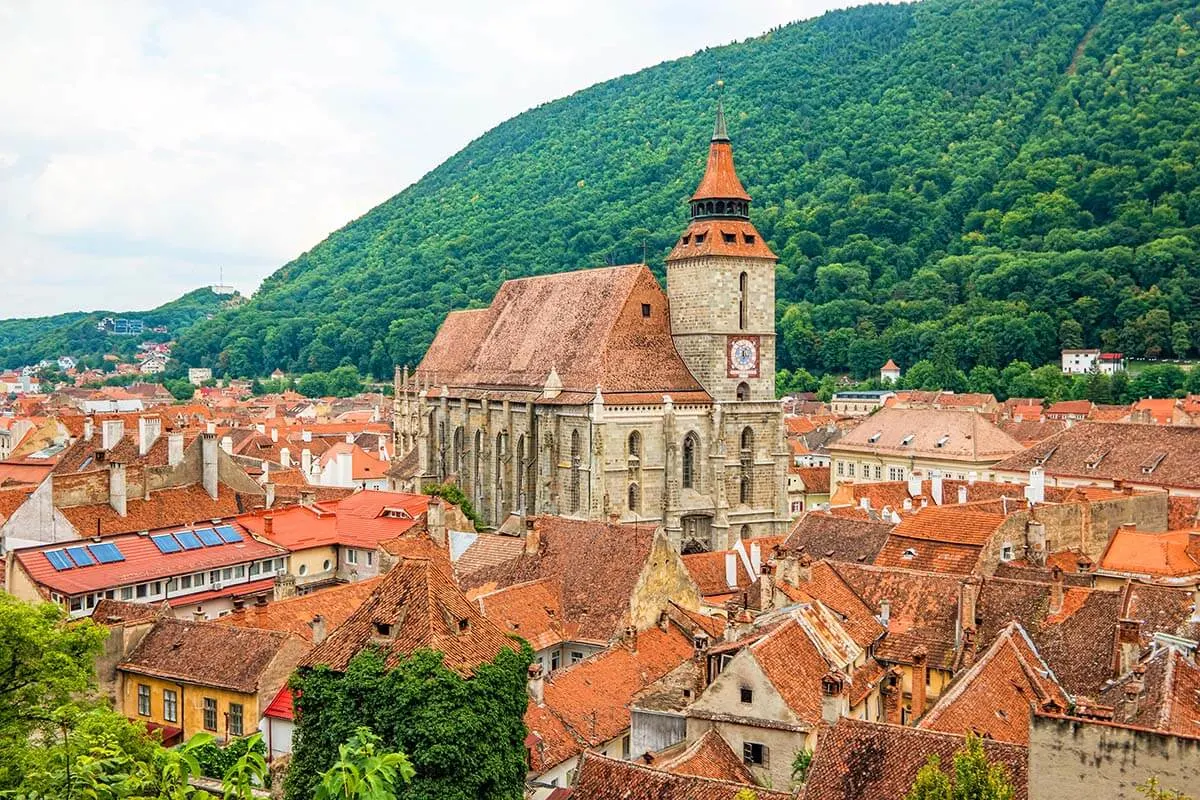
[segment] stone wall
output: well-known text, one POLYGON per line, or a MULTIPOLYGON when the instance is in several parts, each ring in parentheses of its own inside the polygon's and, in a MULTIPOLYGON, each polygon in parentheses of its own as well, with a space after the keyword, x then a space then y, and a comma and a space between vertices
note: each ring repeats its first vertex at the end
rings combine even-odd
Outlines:
POLYGON ((1174 736, 1154 731, 1058 717, 1035 715, 1031 722, 1029 750, 1029 800, 1132 800, 1145 797, 1135 787, 1155 775, 1163 787, 1191 794, 1200 786, 1200 738, 1174 736))

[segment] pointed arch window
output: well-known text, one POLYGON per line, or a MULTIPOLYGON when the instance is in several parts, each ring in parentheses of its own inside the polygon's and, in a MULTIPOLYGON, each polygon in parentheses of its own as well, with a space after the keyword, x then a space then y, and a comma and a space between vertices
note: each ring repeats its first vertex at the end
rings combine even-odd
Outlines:
POLYGON ((745 330, 747 326, 748 308, 748 273, 743 271, 739 277, 739 330, 745 330))
POLYGON ((637 483, 631 483, 628 487, 628 507, 631 512, 640 512, 640 488, 637 483))
POLYGON ((699 445, 699 440, 695 432, 689 432, 683 439, 681 464, 682 468, 682 487, 690 489, 698 489, 697 456, 699 445))
POLYGON ((464 451, 464 431, 462 426, 457 426, 454 433, 453 442, 452 465, 452 471, 457 475, 460 482, 464 479, 463 470, 464 465, 463 461, 464 451))
POLYGON ((736 390, 736 399, 739 401, 746 401, 750 400, 750 389, 749 384, 745 382, 738 383, 736 390))
POLYGON ((642 445, 642 439, 639 431, 635 430, 629 434, 627 445, 627 452, 629 457, 633 460, 639 459, 641 455, 642 445))
POLYGON ((472 484, 476 506, 478 506, 482 496, 483 472, 483 458, 482 454, 483 446, 482 430, 477 430, 474 437, 474 442, 472 456, 473 469, 472 484))
POLYGON ((739 503, 748 504, 752 496, 752 469, 754 453, 754 434, 752 429, 748 426, 741 432, 739 458, 740 469, 739 480, 739 503))
POLYGON ((568 503, 572 513, 576 513, 580 510, 581 478, 581 467, 582 449, 580 432, 572 430, 571 440, 570 476, 568 490, 568 503))

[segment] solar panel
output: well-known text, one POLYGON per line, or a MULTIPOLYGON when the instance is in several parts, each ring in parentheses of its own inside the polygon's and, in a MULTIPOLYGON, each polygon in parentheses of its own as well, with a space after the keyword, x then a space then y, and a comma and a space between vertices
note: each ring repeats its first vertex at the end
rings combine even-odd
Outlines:
POLYGON ((44 553, 47 559, 55 569, 60 571, 72 569, 74 565, 67 557, 63 551, 58 550, 48 551, 44 553))
POLYGON ((224 543, 215 531, 211 528, 202 528, 195 531, 196 535, 205 546, 218 546, 224 543))
POLYGON ((78 567, 95 565, 95 562, 84 546, 73 546, 65 548, 66 552, 78 567))
POLYGON ((192 550, 201 549, 203 546, 194 533, 190 531, 179 531, 174 534, 175 538, 185 550, 192 550))
POLYGON ((152 535, 150 538, 162 553, 166 554, 180 552, 181 550, 180 544, 169 534, 152 535))
POLYGON ((229 543, 245 541, 243 537, 234 527, 227 525, 216 527, 216 532, 224 542, 229 543))
POLYGON ((111 543, 103 543, 99 544, 91 545, 88 548, 97 561, 102 564, 118 562, 125 560, 123 555, 115 544, 111 543))

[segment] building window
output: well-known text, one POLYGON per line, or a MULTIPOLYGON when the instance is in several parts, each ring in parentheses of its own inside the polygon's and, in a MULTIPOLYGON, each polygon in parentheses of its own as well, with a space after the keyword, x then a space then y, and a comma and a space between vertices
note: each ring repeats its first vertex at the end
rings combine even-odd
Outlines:
POLYGON ((854 462, 847 463, 847 472, 849 477, 855 477, 856 466, 854 462))
POLYGON ((743 382, 738 384, 736 391, 736 399, 739 401, 750 401, 750 388, 747 382, 743 382))
POLYGON ((455 474, 459 476, 460 482, 464 476, 462 475, 464 442, 464 432, 463 427, 459 426, 455 429, 453 441, 452 468, 455 474))
POLYGON ((346 563, 354 565, 358 563, 358 552, 353 549, 346 549, 346 563))
POLYGON ((753 430, 748 426, 741 432, 740 443, 740 462, 739 503, 748 504, 752 496, 751 469, 753 463, 754 441, 753 430))
POLYGON ((241 579, 246 577, 246 570, 245 565, 241 565, 234 567, 233 574, 234 578, 241 579))
POLYGON ((373 551, 366 551, 366 564, 368 567, 373 566, 373 551))
POLYGON ((571 435, 570 462, 570 476, 568 490, 569 509, 572 513, 576 513, 580 510, 581 497, 581 437, 579 431, 575 429, 571 435))
POLYGON ((760 743, 748 742, 743 742, 743 761, 747 765, 768 767, 768 748, 764 745, 760 743))
POLYGON ((874 477, 877 481, 882 479, 882 469, 881 465, 874 465, 874 477))
POLYGON ((751 704, 753 701, 753 689, 744 686, 740 688, 740 702, 744 704, 751 704))
POLYGON ((331 562, 328 558, 323 561, 323 571, 329 571, 331 567, 331 562))
POLYGON ((745 330, 747 325, 748 293, 748 273, 742 272, 739 277, 739 330, 745 330))
POLYGON ((122 587, 120 591, 121 593, 121 600, 126 601, 133 599, 133 587, 122 587))
POLYGON ((143 684, 138 684, 137 689, 137 702, 138 714, 142 716, 149 716, 151 712, 151 690, 149 685, 143 684))
POLYGON ((698 437, 694 432, 690 432, 684 437, 682 449, 682 488, 698 489, 696 467, 696 462, 698 447, 698 437))
POLYGON ((229 712, 228 716, 229 724, 229 736, 243 736, 243 708, 242 704, 231 703, 229 707, 229 712))
POLYGON ((642 318, 649 318, 651 315, 651 305, 648 303, 642 303, 641 306, 642 318))
POLYGON ((640 492, 638 484, 634 483, 631 483, 628 488, 628 507, 630 511, 635 513, 640 511, 640 492))
POLYGON ((166 722, 178 722, 177 693, 173 690, 163 689, 163 717, 166 722))
POLYGON ((838 461, 836 465, 836 471, 838 476, 843 478, 844 474, 844 462, 838 461))
POLYGON ((307 573, 307 564, 301 564, 298 570, 299 576, 305 576, 307 573))
POLYGON ((1001 560, 1006 562, 1014 560, 1015 556, 1013 544, 1009 543, 1005 543, 1001 549, 1001 560))
POLYGON ((217 702, 215 698, 205 697, 203 700, 203 724, 205 729, 214 732, 217 730, 217 702))
POLYGON ((551 656, 551 665, 550 667, 552 671, 560 668, 561 662, 561 658, 560 653, 556 651, 551 656))
POLYGON ((575 664, 581 662, 584 658, 584 653, 580 651, 571 651, 569 655, 570 660, 570 664, 575 664))
POLYGON ((641 454, 641 437, 640 432, 635 430, 629 434, 627 446, 627 451, 629 456, 634 459, 640 458, 641 454))

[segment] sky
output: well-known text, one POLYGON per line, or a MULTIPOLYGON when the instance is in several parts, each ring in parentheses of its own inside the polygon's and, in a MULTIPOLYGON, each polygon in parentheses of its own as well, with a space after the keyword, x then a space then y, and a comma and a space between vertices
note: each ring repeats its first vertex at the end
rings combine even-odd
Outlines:
POLYGON ((599 82, 702 49, 758 35, 773 27, 856 3, 849 0, 441 0, 346 0, 342 2, 215 0, 200 2, 0 0, 0 245, 1 317, 25 317, 80 309, 144 310, 221 279, 248 294, 272 271, 410 184, 485 131, 520 112, 599 82))

